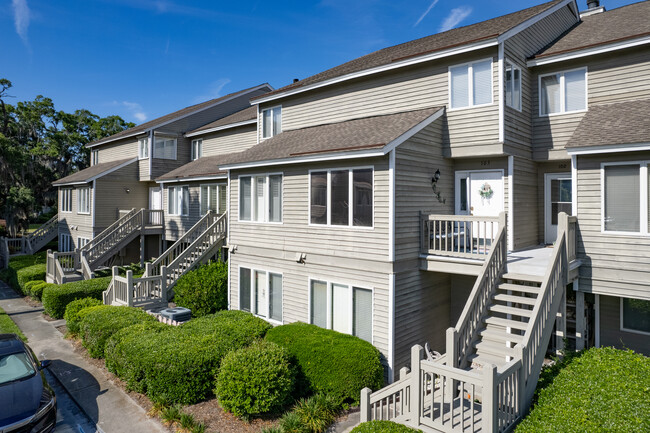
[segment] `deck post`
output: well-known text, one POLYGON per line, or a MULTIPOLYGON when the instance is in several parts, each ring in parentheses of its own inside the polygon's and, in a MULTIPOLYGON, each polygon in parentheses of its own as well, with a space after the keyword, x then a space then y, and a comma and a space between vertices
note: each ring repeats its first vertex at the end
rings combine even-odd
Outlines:
POLYGON ((161 284, 161 295, 163 303, 166 303, 168 298, 167 293, 167 267, 163 265, 160 270, 161 284))
POLYGON ((507 213, 504 211, 499 213, 499 227, 503 227, 506 229, 505 232, 506 239, 505 240, 506 250, 508 245, 508 237, 514 235, 510 233, 508 233, 507 227, 508 229, 507 220, 507 213))
POLYGON ((133 273, 130 269, 126 272, 127 286, 127 305, 130 307, 134 306, 133 305, 133 273))
POLYGON ((584 292, 579 291, 579 280, 575 279, 573 282, 573 289, 576 294, 576 307, 575 305, 576 313, 576 350, 581 350, 585 348, 585 332, 586 328, 585 323, 586 322, 584 313, 585 309, 584 292))
POLYGON ((140 267, 144 267, 145 255, 145 241, 144 230, 140 236, 140 267))
POLYGON ((482 407, 483 427, 482 431, 489 432, 498 432, 498 416, 497 393, 497 385, 496 381, 497 377, 497 366, 490 364, 483 366, 483 398, 482 407))
POLYGON ((412 371, 411 380, 412 380, 410 389, 411 393, 409 401, 410 401, 410 420, 411 426, 417 427, 419 425, 422 405, 421 396, 421 362, 424 349, 419 345, 414 345, 411 350, 411 373, 412 371))
POLYGON ((360 422, 366 422, 371 420, 371 409, 370 402, 371 388, 365 387, 361 390, 360 405, 360 422))
MULTIPOLYGON (((451 327, 446 330, 446 343, 447 365, 454 368, 459 368, 458 357, 458 353, 457 334, 455 328, 451 327)), ((453 401, 455 397, 455 392, 458 388, 458 381, 452 380, 454 379, 449 379, 449 383, 447 385, 447 389, 449 392, 449 401, 453 401)))

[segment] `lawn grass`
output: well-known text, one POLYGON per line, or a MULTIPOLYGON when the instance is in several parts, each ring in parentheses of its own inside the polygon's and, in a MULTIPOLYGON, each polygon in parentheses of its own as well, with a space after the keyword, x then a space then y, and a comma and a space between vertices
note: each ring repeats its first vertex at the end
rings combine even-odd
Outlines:
POLYGON ((22 340, 26 342, 27 338, 13 321, 6 313, 1 307, 0 309, 0 333, 14 333, 18 335, 22 340))

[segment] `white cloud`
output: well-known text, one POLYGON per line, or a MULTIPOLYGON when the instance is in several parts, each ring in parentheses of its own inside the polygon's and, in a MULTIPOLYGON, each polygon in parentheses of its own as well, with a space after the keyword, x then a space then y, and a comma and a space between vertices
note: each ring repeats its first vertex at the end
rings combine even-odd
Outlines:
POLYGON ((439 30, 441 32, 449 30, 455 27, 465 19, 472 13, 473 9, 467 6, 461 6, 453 9, 443 22, 439 30))
POLYGON ((30 10, 27 4, 27 0, 12 0, 12 5, 14 12, 14 22, 17 34, 22 38, 25 43, 27 43, 27 33, 30 21, 31 15, 30 10))
POLYGON ((222 95, 222 91, 225 86, 232 81, 228 78, 222 78, 215 81, 210 84, 206 93, 198 96, 194 100, 195 103, 199 103, 207 101, 213 99, 218 98, 222 95))
POLYGON ((148 117, 139 103, 127 101, 117 102, 119 101, 114 101, 114 105, 122 106, 126 108, 130 114, 134 118, 141 123, 147 120, 148 117))
POLYGON ((429 13, 438 2, 440 0, 433 0, 429 7, 426 10, 418 19, 413 26, 414 27, 416 27, 429 13))

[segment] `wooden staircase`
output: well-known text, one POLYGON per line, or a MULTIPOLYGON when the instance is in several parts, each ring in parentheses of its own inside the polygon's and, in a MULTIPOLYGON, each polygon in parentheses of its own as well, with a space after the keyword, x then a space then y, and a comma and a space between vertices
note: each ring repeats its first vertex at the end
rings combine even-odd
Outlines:
POLYGON ((55 215, 49 220, 33 232, 25 236, 17 238, 0 238, 0 270, 8 267, 10 257, 20 255, 34 254, 43 248, 51 241, 57 238, 58 234, 58 215, 55 215))

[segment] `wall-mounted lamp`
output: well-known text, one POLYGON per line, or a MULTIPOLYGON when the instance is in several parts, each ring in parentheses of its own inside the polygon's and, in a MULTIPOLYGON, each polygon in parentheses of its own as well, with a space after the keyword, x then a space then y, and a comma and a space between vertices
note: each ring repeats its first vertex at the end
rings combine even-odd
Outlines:
POLYGON ((440 203, 444 204, 447 200, 441 196, 441 192, 439 191, 437 187, 437 183, 441 176, 440 170, 438 168, 431 179, 431 186, 434 193, 434 194, 439 202, 440 203))
POLYGON ((296 262, 299 263, 304 264, 306 260, 306 253, 302 253, 298 252, 297 254, 296 252, 296 262))
POLYGON ((437 169, 432 178, 431 183, 432 181, 432 186, 435 185, 440 178, 441 174, 439 169, 437 169))
POLYGON ((124 188, 125 193, 129 194, 130 193, 130 189, 127 187, 124 188))
POLYGON ((237 245, 230 245, 228 248, 228 250, 230 254, 234 254, 237 251, 238 247, 237 245))

